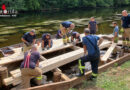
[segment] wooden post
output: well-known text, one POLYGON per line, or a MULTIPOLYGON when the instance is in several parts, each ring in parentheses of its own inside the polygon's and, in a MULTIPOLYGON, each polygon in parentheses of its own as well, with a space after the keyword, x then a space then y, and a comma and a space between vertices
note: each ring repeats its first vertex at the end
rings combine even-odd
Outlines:
POLYGON ((0 67, 0 87, 4 86, 3 85, 3 79, 7 78, 8 76, 8 72, 7 67, 0 67))
POLYGON ((53 75, 53 82, 60 82, 61 80, 61 73, 59 72, 54 72, 53 75))

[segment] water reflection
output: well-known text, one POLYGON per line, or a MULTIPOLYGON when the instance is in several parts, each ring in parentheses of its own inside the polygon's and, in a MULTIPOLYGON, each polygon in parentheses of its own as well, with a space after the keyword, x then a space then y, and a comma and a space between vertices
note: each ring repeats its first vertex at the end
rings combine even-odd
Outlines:
POLYGON ((81 34, 85 26, 86 28, 90 17, 94 16, 99 24, 99 29, 98 33, 103 34, 108 34, 112 33, 113 28, 110 26, 112 21, 114 20, 118 21, 118 24, 120 24, 120 17, 116 16, 115 14, 121 13, 122 10, 127 9, 125 10, 130 10, 130 7, 125 7, 123 8, 108 8, 86 9, 79 9, 56 12, 55 11, 51 12, 37 12, 20 13, 18 17, 16 18, 0 18, 0 47, 2 47, 14 44, 21 42, 21 36, 26 32, 32 29, 33 28, 37 30, 37 38, 41 37, 41 34, 45 32, 49 32, 53 34, 56 33, 56 32, 59 27, 59 23, 65 20, 69 20, 77 24, 75 30, 80 32, 81 34))

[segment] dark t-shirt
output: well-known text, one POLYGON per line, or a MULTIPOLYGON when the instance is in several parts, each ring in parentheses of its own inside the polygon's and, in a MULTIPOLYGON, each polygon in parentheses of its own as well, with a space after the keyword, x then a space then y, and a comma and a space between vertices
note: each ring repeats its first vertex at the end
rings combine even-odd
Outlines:
POLYGON ((125 28, 130 28, 130 15, 129 13, 127 17, 122 16, 121 20, 123 21, 122 27, 125 28))
MULTIPOLYGON (((38 52, 32 52, 30 57, 29 68, 30 68, 34 69, 36 66, 37 61, 40 59, 40 53, 38 52)), ((22 62, 20 67, 23 68, 24 68, 24 63, 28 54, 28 53, 27 51, 24 55, 24 61, 22 62)))
POLYGON ((49 35, 50 38, 48 40, 46 37, 47 34, 43 34, 42 36, 42 40, 44 40, 44 42, 48 42, 51 38, 51 36, 49 35))
POLYGON ((87 50, 88 50, 88 56, 94 56, 95 53, 96 52, 96 49, 93 47, 96 46, 96 48, 99 50, 99 47, 98 47, 97 42, 99 40, 99 37, 94 35, 89 35, 82 38, 82 43, 83 43, 83 45, 85 45, 87 47, 87 50), (90 42, 91 41, 93 43, 93 45, 90 42), (87 38, 89 38, 87 39, 87 38), (88 40, 88 39, 90 39, 88 40), (91 40, 89 41, 89 40, 91 40), (95 45, 93 46, 93 45, 95 45))
POLYGON ((23 35, 23 40, 24 38, 27 42, 32 43, 35 38, 36 40, 36 35, 32 35, 34 36, 30 35, 30 33, 28 32, 23 35))
POLYGON ((57 35, 56 33, 56 38, 60 38, 61 36, 60 37, 61 31, 62 30, 58 30, 57 35))
POLYGON ((80 36, 76 37, 76 34, 80 34, 77 32, 72 32, 72 34, 73 38, 78 39, 79 39, 80 42, 80 39, 81 41, 80 36))
POLYGON ((69 28, 72 23, 73 22, 67 21, 65 21, 61 23, 63 27, 68 28, 69 28))
POLYGON ((92 30, 96 31, 96 23, 97 25, 96 21, 91 21, 89 22, 90 26, 90 30, 92 30))

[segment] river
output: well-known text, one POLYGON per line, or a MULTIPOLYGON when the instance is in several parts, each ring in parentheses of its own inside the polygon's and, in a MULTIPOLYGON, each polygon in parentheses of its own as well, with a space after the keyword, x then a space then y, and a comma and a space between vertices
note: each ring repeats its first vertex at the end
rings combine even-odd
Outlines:
POLYGON ((75 31, 77 31, 81 33, 83 33, 83 29, 87 27, 90 17, 94 16, 95 17, 99 27, 97 34, 112 34, 113 30, 113 28, 111 25, 111 24, 113 21, 117 21, 119 26, 121 26, 120 23, 120 16, 115 15, 118 14, 120 14, 122 10, 130 10, 130 7, 125 7, 121 8, 108 8, 84 9, 78 9, 62 11, 41 12, 33 12, 19 13, 17 17, 11 18, 0 18, 0 48, 3 47, 10 45, 16 44, 21 42, 21 38, 24 33, 29 31, 32 29, 36 29, 37 37, 38 38, 40 38, 41 37, 43 33, 48 32, 52 34, 55 34, 59 28, 59 26, 60 22, 69 20, 70 21, 74 22, 76 25, 75 31))

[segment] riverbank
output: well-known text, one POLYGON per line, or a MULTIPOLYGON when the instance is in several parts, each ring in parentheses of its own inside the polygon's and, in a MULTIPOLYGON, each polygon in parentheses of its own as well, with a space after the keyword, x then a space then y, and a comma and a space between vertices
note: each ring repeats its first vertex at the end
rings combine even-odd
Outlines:
POLYGON ((98 80, 92 81, 85 81, 81 84, 76 86, 75 87, 70 89, 71 90, 129 90, 130 86, 130 61, 128 61, 126 62, 120 66, 117 66, 116 63, 114 68, 109 68, 107 71, 100 74, 99 75, 97 79, 98 80))

